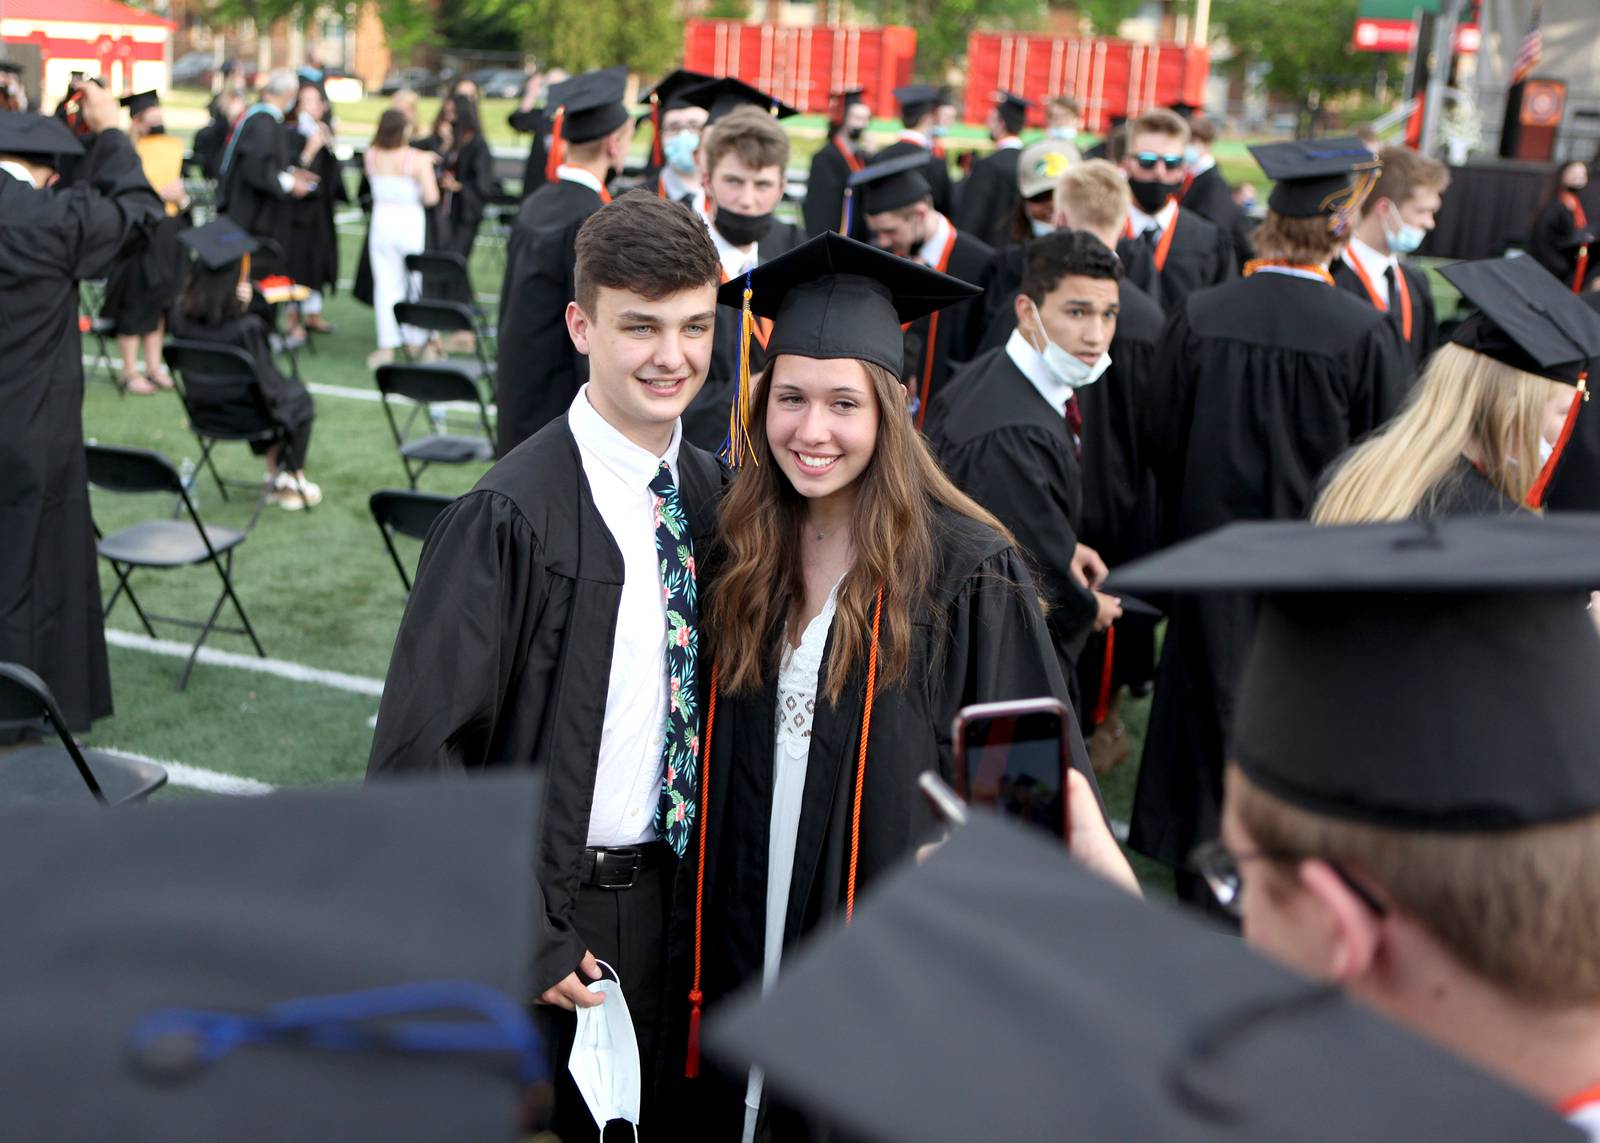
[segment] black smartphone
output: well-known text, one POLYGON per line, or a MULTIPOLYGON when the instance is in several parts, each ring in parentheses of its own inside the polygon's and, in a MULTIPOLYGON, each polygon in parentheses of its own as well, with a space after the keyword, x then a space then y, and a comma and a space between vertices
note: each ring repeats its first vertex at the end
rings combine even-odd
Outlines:
POLYGON ((1066 707, 1052 697, 971 705, 957 712, 952 729, 952 757, 956 791, 968 804, 993 808, 1003 815, 1025 821, 1066 841, 1068 836, 1068 772, 1072 765, 1068 733, 1072 723, 1066 707))

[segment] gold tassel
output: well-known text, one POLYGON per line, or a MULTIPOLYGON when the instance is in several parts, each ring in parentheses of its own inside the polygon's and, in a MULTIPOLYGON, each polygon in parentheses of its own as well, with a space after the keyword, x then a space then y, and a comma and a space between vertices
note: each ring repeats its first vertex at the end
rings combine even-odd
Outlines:
POLYGON ((737 470, 747 458, 753 455, 748 423, 751 399, 750 360, 750 345, 753 335, 755 321, 751 305, 753 294, 747 273, 742 299, 740 330, 740 353, 737 389, 730 411, 728 435, 721 452, 721 459, 731 468, 737 470))

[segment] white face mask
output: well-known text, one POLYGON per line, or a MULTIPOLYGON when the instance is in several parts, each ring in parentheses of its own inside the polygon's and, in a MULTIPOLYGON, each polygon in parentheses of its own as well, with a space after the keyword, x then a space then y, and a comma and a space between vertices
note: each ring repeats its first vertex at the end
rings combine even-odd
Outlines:
POLYGON ((1391 228, 1386 218, 1382 219, 1385 235, 1391 252, 1398 255, 1411 254, 1419 248, 1426 236, 1426 232, 1421 228, 1406 224, 1396 216, 1394 228, 1391 228))
POLYGON ((1541 471, 1549 462, 1554 453, 1555 449, 1553 444, 1542 436, 1539 438, 1540 464, 1541 471))
MULTIPOLYGON (((603 979, 588 984, 589 991, 605 995, 605 1002, 595 1007, 576 1009, 576 1033, 569 1059, 569 1070, 603 1137, 605 1124, 619 1118, 634 1125, 636 1138, 640 1111, 642 1076, 636 1035, 619 980, 603 979)), ((603 961, 598 963, 615 977, 615 970, 603 961)))
POLYGON ((1086 363, 1076 356, 1065 351, 1044 332, 1044 326, 1036 306, 1030 300, 1035 322, 1044 341, 1044 349, 1036 350, 1047 368, 1060 384, 1074 392, 1097 381, 1111 365, 1111 358, 1108 352, 1104 352, 1092 363, 1086 363))

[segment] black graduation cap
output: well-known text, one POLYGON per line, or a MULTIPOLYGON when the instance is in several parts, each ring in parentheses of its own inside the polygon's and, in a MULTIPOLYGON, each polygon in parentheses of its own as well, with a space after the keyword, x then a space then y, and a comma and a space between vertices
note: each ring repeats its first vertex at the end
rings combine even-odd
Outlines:
POLYGON ((931 196, 931 188, 926 176, 929 160, 925 153, 903 156, 867 166, 850 174, 846 185, 861 196, 862 208, 868 215, 899 209, 931 196))
POLYGON ((861 902, 850 927, 834 929, 798 950, 767 997, 750 995, 707 1023, 707 1046, 725 1059, 762 1066, 768 1086, 856 1135, 882 1143, 1185 1141, 1189 1143, 1346 1143, 1351 1140, 1446 1139, 1474 1143, 1581 1139, 1550 1110, 1348 998, 1332 985, 1314 984, 1256 955, 1237 939, 1162 904, 1147 904, 1082 869, 1054 842, 1034 830, 973 810, 968 823, 923 863, 905 863, 861 902))
POLYGON ((1187 121, 1193 118, 1196 113, 1204 109, 1199 105, 1180 100, 1169 105, 1169 109, 1187 121))
POLYGON ((1026 117, 1027 112, 1035 106, 1034 102, 1009 91, 1001 90, 996 92, 993 98, 997 108, 1008 113, 1019 121, 1026 117))
POLYGON ((0 1029, 0 1115, 7 1139, 303 1142, 515 1139, 528 1078, 545 1069, 523 1006, 530 999, 532 940, 544 913, 531 873, 537 837, 537 778, 385 783, 328 791, 159 802, 136 812, 14 810, 0 817, 0 864, 22 874, 0 878, 0 913, 9 921, 0 950, 0 977, 9 982, 0 1029))
POLYGON ((64 155, 82 155, 83 146, 66 125, 57 118, 30 112, 0 112, 0 154, 51 160, 64 155))
POLYGON ((841 108, 847 108, 857 103, 862 103, 866 88, 859 86, 851 86, 832 92, 830 96, 841 108))
POLYGON ((560 112, 559 136, 567 142, 584 143, 603 138, 621 126, 630 117, 624 102, 628 73, 625 65, 583 73, 550 87, 546 98, 547 120, 554 124, 554 117, 560 112))
POLYGON ((6 73, 16 75, 20 75, 23 69, 21 64, 5 59, 0 59, 0 73, 6 73))
POLYGON ((752 106, 769 113, 776 119, 783 119, 798 114, 797 109, 735 77, 722 77, 689 89, 682 96, 689 104, 706 108, 709 114, 708 122, 714 122, 742 106, 752 106))
POLYGON ((1440 271, 1479 310, 1455 329, 1450 340, 1522 371, 1574 384, 1589 370, 1589 361, 1600 357, 1600 316, 1531 257, 1510 257, 1453 263, 1440 271))
POLYGON ((913 122, 921 118, 944 100, 940 89, 924 84, 913 84, 894 89, 892 93, 900 106, 902 118, 907 121, 913 122))
POLYGON ((182 230, 178 236, 179 242, 194 250, 199 261, 209 269, 220 270, 236 262, 259 249, 259 242, 239 225, 225 216, 221 216, 203 226, 182 230))
POLYGON ((149 109, 160 106, 160 101, 157 91, 150 90, 145 92, 131 93, 120 98, 119 103, 128 110, 131 116, 137 116, 149 109))
POLYGON ((690 90, 713 81, 715 77, 684 69, 678 69, 670 73, 649 89, 640 94, 639 101, 659 106, 662 111, 678 109, 697 105, 684 98, 690 90))
POLYGON ((1274 212, 1286 217, 1311 217, 1331 214, 1344 225, 1334 226, 1340 234, 1359 208, 1382 170, 1380 160, 1354 135, 1253 145, 1248 148, 1267 177, 1276 181, 1267 204, 1274 212))
POLYGON ((1594 763, 1600 736, 1600 642, 1586 608, 1589 588, 1600 585, 1600 516, 1575 513, 1542 518, 1530 514, 1320 527, 1304 523, 1238 523, 1115 570, 1106 590, 1265 592, 1236 708, 1230 755, 1264 790, 1315 812, 1405 829, 1492 830, 1565 820, 1600 810, 1600 767, 1594 763))

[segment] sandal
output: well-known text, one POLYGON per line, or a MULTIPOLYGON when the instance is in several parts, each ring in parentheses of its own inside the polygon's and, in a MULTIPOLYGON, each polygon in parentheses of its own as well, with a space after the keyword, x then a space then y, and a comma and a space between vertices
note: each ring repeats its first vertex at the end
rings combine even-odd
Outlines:
POLYGON ((175 387, 173 378, 167 370, 163 368, 155 371, 150 371, 146 374, 148 381, 160 390, 171 390, 175 387))
POLYGON ((160 391, 158 387, 142 373, 136 371, 130 373, 125 371, 121 376, 121 384, 125 393, 138 396, 152 395, 160 391))

